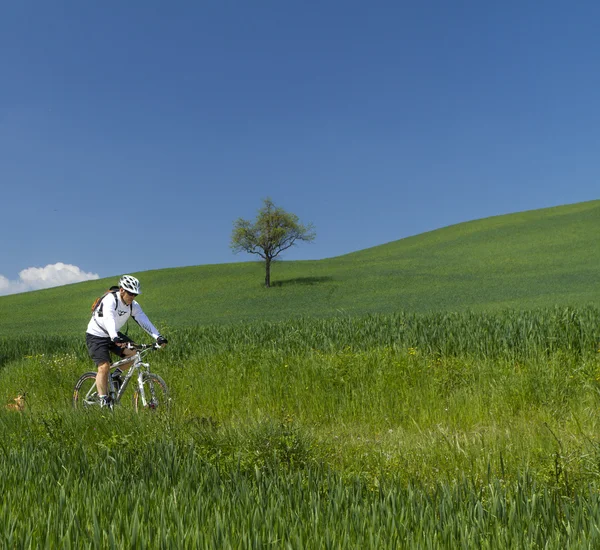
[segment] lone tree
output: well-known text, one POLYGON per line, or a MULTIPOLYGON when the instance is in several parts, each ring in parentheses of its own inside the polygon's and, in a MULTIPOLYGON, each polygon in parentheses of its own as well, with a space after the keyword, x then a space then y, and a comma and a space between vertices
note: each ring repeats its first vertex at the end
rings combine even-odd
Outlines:
POLYGON ((269 288, 271 284, 270 272, 271 268, 271 263, 280 253, 294 245, 298 241, 313 241, 316 235, 311 224, 307 226, 300 224, 297 216, 275 206, 270 198, 265 198, 264 206, 260 209, 255 223, 241 218, 235 221, 231 239, 231 247, 235 254, 242 251, 259 256, 264 259, 266 272, 265 277, 265 287, 269 288))

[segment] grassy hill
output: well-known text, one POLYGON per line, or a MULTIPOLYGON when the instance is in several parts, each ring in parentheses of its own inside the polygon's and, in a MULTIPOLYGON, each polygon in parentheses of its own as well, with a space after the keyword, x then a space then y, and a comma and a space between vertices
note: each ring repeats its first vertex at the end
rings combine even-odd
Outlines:
MULTIPOLYGON (((600 232, 600 200, 488 218, 455 225, 346 255, 317 261, 288 261, 276 263, 272 270, 273 288, 263 288, 264 267, 256 262, 172 268, 138 273, 145 291, 139 302, 160 328, 241 321, 258 319, 279 320, 297 316, 326 316, 392 312, 401 310, 419 312, 527 308, 558 305, 599 305, 600 290, 597 284, 600 255, 597 236, 600 232)), ((97 295, 118 279, 112 278, 16 295, 0 297, 0 334, 46 333, 61 334, 84 332, 88 320, 90 304, 97 295)))

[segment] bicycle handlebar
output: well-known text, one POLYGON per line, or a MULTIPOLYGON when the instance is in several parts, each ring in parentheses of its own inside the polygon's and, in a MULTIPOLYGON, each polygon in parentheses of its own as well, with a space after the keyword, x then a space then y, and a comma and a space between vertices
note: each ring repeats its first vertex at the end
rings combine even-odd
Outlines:
POLYGON ((142 351, 150 349, 152 349, 156 350, 161 348, 161 346, 155 342, 156 343, 150 344, 136 344, 133 342, 128 342, 126 346, 126 348, 131 350, 138 351, 142 351))

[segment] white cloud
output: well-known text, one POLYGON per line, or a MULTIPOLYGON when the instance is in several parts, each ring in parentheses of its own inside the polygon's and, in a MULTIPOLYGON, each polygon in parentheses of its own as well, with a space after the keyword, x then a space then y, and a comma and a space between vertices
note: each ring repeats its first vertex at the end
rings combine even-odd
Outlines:
POLYGON ((53 287, 90 280, 99 279, 99 275, 94 273, 87 273, 82 271, 79 267, 72 265, 60 262, 46 266, 42 268, 32 267, 22 270, 19 274, 19 279, 13 282, 0 274, 0 295, 5 295, 53 287))

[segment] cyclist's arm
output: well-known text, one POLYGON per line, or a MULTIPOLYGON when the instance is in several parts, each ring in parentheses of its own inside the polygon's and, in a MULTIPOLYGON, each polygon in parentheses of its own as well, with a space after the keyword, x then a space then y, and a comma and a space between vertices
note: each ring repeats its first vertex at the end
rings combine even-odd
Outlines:
POLYGON ((134 301, 132 305, 132 317, 136 322, 142 329, 156 340, 160 334, 158 330, 152 323, 147 316, 143 311, 140 305, 135 301, 134 301))

